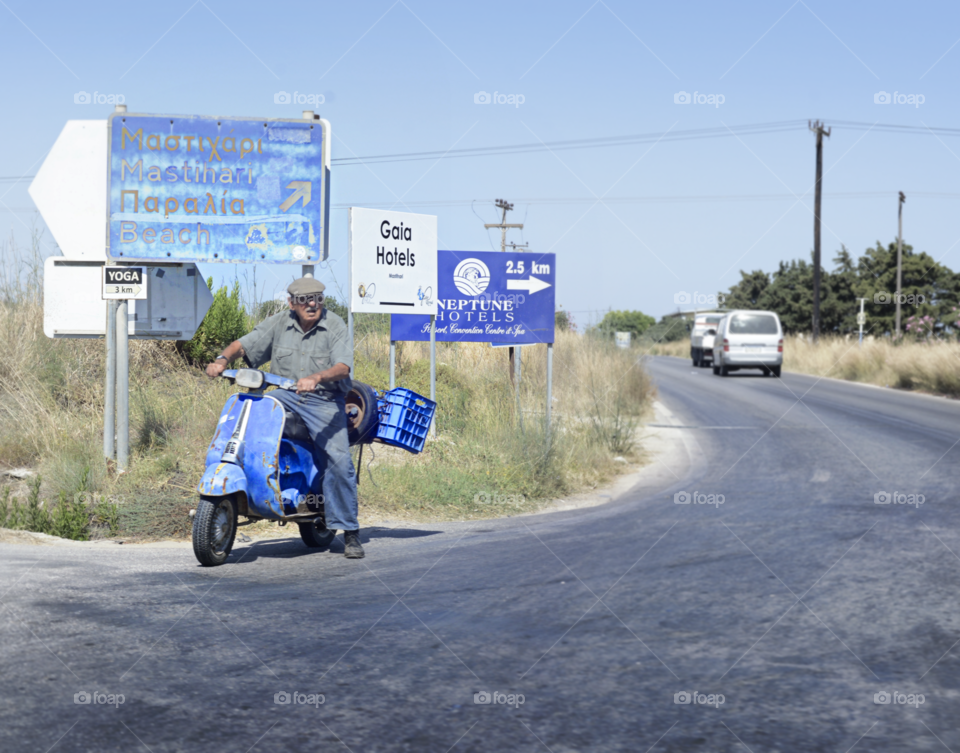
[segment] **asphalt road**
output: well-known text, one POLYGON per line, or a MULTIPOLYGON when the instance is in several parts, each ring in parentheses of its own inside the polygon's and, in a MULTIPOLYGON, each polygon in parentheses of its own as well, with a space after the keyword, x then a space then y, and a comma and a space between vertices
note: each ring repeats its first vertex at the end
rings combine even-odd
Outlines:
POLYGON ((790 374, 779 380, 741 372, 724 379, 674 358, 648 360, 663 401, 676 416, 691 456, 672 485, 653 494, 637 491, 600 508, 490 522, 367 532, 365 561, 306 550, 298 541, 240 545, 223 568, 200 569, 189 549, 0 546, 0 749, 23 751, 538 751, 849 751, 960 750, 960 516, 956 496, 960 403, 790 374), (912 504, 876 504, 879 492, 920 495, 912 504), (77 704, 74 695, 83 691, 122 702, 77 704), (480 692, 499 693, 492 703, 474 703, 480 692), (674 495, 685 492, 697 501, 676 505, 674 495), (874 703, 881 691, 894 695, 890 704, 874 703), (275 703, 275 694, 286 692, 294 702, 275 703))

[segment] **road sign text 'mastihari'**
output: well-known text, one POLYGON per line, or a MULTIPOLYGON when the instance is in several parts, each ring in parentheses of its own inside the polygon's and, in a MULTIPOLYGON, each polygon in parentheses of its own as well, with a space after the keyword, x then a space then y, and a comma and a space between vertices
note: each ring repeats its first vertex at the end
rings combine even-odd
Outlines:
POLYGON ((115 113, 109 120, 108 257, 112 260, 153 260, 207 262, 316 263, 327 257, 329 202, 329 125, 323 120, 288 120, 187 116, 164 116, 115 113))

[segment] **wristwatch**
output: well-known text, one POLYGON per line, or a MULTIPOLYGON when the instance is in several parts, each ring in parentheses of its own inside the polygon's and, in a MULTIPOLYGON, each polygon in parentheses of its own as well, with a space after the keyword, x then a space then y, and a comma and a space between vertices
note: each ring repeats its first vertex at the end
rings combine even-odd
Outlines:
POLYGON ((226 361, 228 360, 224 355, 220 354, 214 359, 217 360, 222 359, 226 361))

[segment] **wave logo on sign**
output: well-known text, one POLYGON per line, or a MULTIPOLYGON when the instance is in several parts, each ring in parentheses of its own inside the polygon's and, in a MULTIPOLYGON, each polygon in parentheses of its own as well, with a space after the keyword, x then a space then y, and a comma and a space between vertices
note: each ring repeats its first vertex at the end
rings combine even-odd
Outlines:
POLYGON ((490 273, 488 267, 480 260, 473 258, 469 258, 460 262, 456 267, 453 274, 453 280, 457 289, 465 295, 476 296, 484 292, 490 283, 490 273))

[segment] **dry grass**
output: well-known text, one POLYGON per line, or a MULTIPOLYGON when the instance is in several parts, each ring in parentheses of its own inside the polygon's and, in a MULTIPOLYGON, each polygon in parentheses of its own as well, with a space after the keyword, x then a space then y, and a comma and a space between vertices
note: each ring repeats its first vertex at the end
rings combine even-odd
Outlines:
MULTIPOLYGON (((859 347, 857 338, 822 337, 816 345, 807 337, 789 336, 785 337, 783 370, 789 371, 951 396, 960 396, 960 343, 953 341, 921 342, 906 340, 898 344, 887 338, 867 339, 859 347)), ((689 358, 689 340, 655 345, 650 351, 650 355, 667 355, 689 358)))
POLYGON ((855 338, 823 338, 816 344, 793 336, 786 338, 784 349, 784 370, 792 371, 906 389, 960 397, 960 343, 944 341, 936 341, 928 343, 908 341, 897 344, 888 339, 865 340, 861 348, 855 338))
MULTIPOLYGON (((365 452, 360 490, 361 516, 431 519, 487 517, 533 509, 551 497, 596 486, 623 471, 615 456, 635 457, 634 430, 652 395, 652 384, 632 353, 619 351, 606 342, 562 333, 555 346, 552 442, 544 435, 545 345, 525 349, 519 408, 509 381, 506 350, 482 344, 438 344, 438 439, 417 456, 381 445, 365 452)), ((104 385, 103 340, 50 340, 42 333, 42 304, 35 261, 0 282, 0 462, 3 467, 29 466, 42 474, 44 499, 90 491, 119 502, 122 535, 188 536, 188 510, 195 505, 195 486, 203 471, 204 456, 220 410, 231 389, 223 380, 210 381, 185 363, 172 344, 130 340, 131 464, 120 479, 109 473, 102 456, 104 385)), ((374 332, 357 343, 356 377, 382 390, 388 387, 388 338, 374 332)), ((398 384, 429 395, 427 344, 405 343, 399 349, 398 384)), ((14 496, 24 496, 27 485, 14 482, 14 496)))

